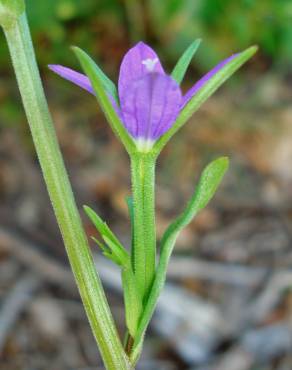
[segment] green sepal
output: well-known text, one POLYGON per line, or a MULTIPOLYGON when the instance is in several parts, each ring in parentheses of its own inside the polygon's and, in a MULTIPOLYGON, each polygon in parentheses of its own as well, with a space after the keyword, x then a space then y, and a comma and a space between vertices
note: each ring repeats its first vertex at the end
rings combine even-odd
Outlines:
POLYGON ((173 70, 171 74, 172 78, 180 85, 185 75, 187 69, 190 64, 192 59, 199 47, 201 42, 201 39, 197 39, 188 47, 179 59, 173 70))
POLYGON ((24 13, 25 9, 25 5, 24 0, 0 0, 0 25, 4 28, 8 28, 13 25, 16 20, 24 13))
POLYGON ((136 336, 133 351, 131 355, 131 359, 134 363, 139 355, 139 353, 145 332, 154 311, 157 301, 165 283, 166 276, 169 259, 173 250, 176 240, 181 230, 189 224, 197 214, 201 210, 206 206, 213 196, 221 182, 222 179, 228 168, 229 162, 227 157, 222 157, 210 163, 204 170, 200 178, 199 182, 191 199, 182 213, 167 229, 164 234, 161 241, 161 251, 160 258, 153 285, 151 290, 145 307, 142 316, 136 336))
POLYGON ((78 47, 73 47, 72 49, 77 57, 85 73, 90 80, 95 92, 98 101, 112 129, 116 135, 122 142, 129 154, 136 151, 136 146, 134 142, 128 133, 120 119, 108 95, 107 90, 104 79, 101 75, 101 70, 92 59, 91 57, 78 47))
POLYGON ((84 210, 87 215, 95 226, 105 243, 107 247, 106 247, 96 239, 94 238, 95 242, 99 245, 103 252, 103 254, 118 264, 118 265, 123 266, 127 264, 130 257, 128 253, 118 239, 110 229, 106 223, 98 216, 94 210, 87 206, 83 206, 84 210))
POLYGON ((119 101, 118 94, 116 86, 112 80, 110 80, 108 76, 102 71, 100 67, 96 64, 96 73, 101 81, 105 90, 109 95, 113 97, 117 105, 118 107, 119 105, 119 101))
POLYGON ((221 69, 206 82, 203 86, 190 100, 181 111, 178 117, 175 122, 172 126, 164 135, 160 137, 154 145, 152 152, 153 154, 158 155, 162 149, 170 139, 187 121, 214 92, 236 71, 248 60, 255 54, 257 50, 257 46, 253 46, 240 53, 230 61, 221 69))

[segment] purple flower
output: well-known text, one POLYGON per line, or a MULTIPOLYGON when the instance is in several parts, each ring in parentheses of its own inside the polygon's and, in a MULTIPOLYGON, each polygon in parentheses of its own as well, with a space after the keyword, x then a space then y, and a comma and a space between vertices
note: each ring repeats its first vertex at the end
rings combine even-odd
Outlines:
MULTIPOLYGON (((204 76, 183 96, 179 86, 173 78, 165 73, 163 68, 157 55, 151 48, 142 42, 140 42, 127 52, 123 59, 121 64, 118 85, 119 106, 113 96, 109 96, 117 112, 129 134, 134 138, 139 148, 143 150, 149 150, 155 141, 170 129, 182 109, 188 102, 205 84, 211 77, 215 74, 227 63, 235 57, 235 54, 219 64, 204 76)), ((89 78, 84 75, 65 67, 58 65, 50 65, 49 68, 62 77, 72 82, 91 93, 95 94, 89 78)))

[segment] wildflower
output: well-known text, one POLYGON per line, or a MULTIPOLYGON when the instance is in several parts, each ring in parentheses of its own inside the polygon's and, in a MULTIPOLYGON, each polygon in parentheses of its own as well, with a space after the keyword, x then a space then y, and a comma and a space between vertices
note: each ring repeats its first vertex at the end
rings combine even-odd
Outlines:
MULTIPOLYGON (((156 140, 169 130, 178 116, 180 112, 193 96, 205 85, 208 80, 236 56, 236 53, 219 64, 204 76, 183 96, 179 84, 170 76, 166 74, 156 53, 147 45, 142 42, 140 42, 129 50, 124 57, 121 64, 118 85, 118 102, 113 95, 109 97, 123 124, 131 136, 135 140, 137 147, 141 150, 146 151, 150 150, 156 140)), ((82 74, 61 65, 50 65, 49 68, 62 77, 70 81, 91 93, 95 95, 94 90, 88 77, 82 74)))

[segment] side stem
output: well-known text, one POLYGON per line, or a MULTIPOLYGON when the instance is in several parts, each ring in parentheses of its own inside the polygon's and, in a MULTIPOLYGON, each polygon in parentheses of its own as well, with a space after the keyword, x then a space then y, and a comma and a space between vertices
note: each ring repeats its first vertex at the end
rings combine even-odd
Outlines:
POLYGON ((132 254, 132 261, 138 287, 145 301, 154 279, 156 263, 156 239, 155 216, 155 193, 154 189, 155 181, 155 157, 149 153, 137 153, 131 157, 132 183, 133 200, 134 216, 134 239, 132 254))
POLYGON ((127 370, 131 369, 128 358, 124 351, 121 343, 99 278, 95 269, 85 233, 83 229, 72 191, 59 147, 41 82, 25 13, 23 13, 17 20, 4 29, 23 102, 35 146, 50 197, 62 235, 70 262, 77 284, 94 336, 98 345, 107 370, 127 370))

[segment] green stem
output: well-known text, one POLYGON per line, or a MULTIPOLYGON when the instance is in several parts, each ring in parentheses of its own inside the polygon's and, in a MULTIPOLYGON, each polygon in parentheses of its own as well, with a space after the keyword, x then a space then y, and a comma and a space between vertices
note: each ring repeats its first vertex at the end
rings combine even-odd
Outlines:
POLYGON ((81 222, 57 140, 54 128, 47 104, 40 78, 25 12, 4 29, 24 106, 37 153, 50 197, 63 238, 70 262, 79 290, 92 330, 102 355, 106 368, 110 370, 126 370, 131 368, 128 358, 123 349, 99 278, 96 272, 86 237, 81 222))
POLYGON ((150 153, 141 153, 139 152, 131 157, 132 181, 134 215, 133 219, 134 227, 134 232, 132 256, 133 267, 137 281, 137 284, 142 296, 145 300, 152 284, 155 273, 156 247, 155 211, 155 193, 154 189, 155 179, 155 157, 150 153))

